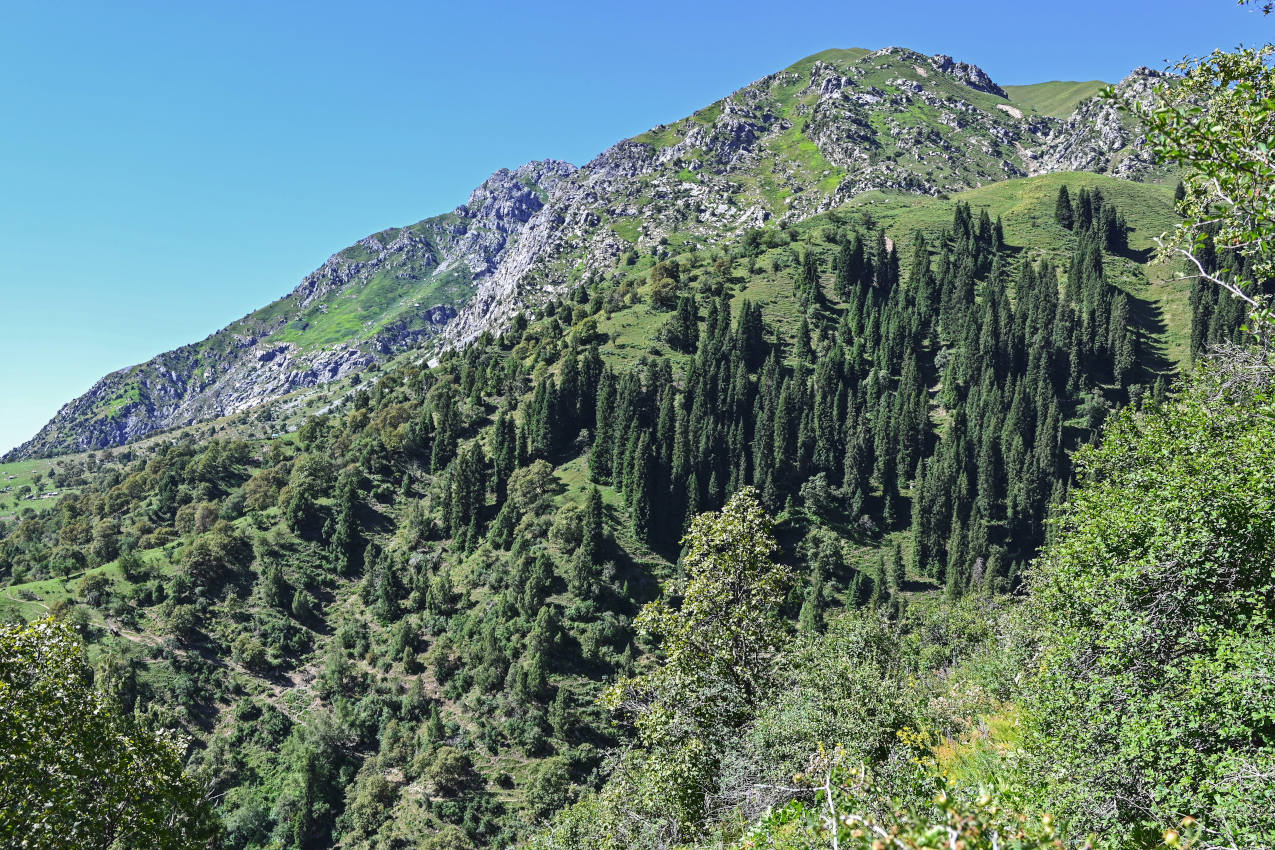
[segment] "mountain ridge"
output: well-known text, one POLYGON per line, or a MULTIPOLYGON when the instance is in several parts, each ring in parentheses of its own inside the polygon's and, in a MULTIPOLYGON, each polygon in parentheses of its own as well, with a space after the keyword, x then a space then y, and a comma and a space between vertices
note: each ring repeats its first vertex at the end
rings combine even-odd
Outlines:
POLYGON ((160 430, 241 411, 299 388, 337 379, 421 342, 455 314, 454 289, 495 262, 542 200, 543 186, 575 168, 567 162, 546 160, 496 172, 473 191, 465 205, 406 227, 381 230, 332 255, 288 294, 201 340, 107 374, 83 395, 67 403, 35 437, 5 454, 6 458, 34 457, 121 444, 160 430), (346 294, 361 296, 361 303, 343 303, 346 294), (350 293, 352 283, 365 282, 362 291, 350 293))
MULTIPOLYGON (((1011 178, 1056 171, 1088 170, 1140 180, 1158 175, 1155 166, 1138 148, 1138 135, 1112 105, 1089 98, 1066 120, 1022 113, 984 70, 953 58, 891 47, 876 51, 860 48, 821 50, 682 119, 617 143, 580 168, 551 159, 497 172, 472 192, 466 204, 408 227, 382 230, 333 255, 287 295, 203 340, 109 374, 64 407, 33 438, 4 455, 7 460, 119 445, 160 430, 241 411, 297 389, 336 379, 434 339, 447 347, 462 347, 488 330, 499 331, 517 313, 586 280, 602 278, 633 253, 666 251, 680 244, 711 244, 774 221, 797 222, 873 189, 936 195, 1011 178)), ((1144 67, 1119 85, 1146 95, 1158 76, 1144 67)))
MULTIPOLYGON (((930 57, 905 48, 891 47, 874 52, 824 51, 744 87, 687 118, 617 143, 560 184, 544 209, 528 223, 527 237, 516 247, 509 265, 487 279, 443 335, 449 345, 465 345, 486 329, 502 327, 525 304, 519 296, 529 279, 559 294, 582 277, 571 262, 569 241, 590 238, 585 270, 597 273, 629 247, 599 228, 599 206, 610 220, 625 219, 644 199, 642 180, 688 154, 707 154, 684 168, 699 176, 695 183, 664 178, 661 187, 673 205, 642 205, 644 231, 631 241, 641 251, 674 234, 700 235, 708 218, 725 238, 770 220, 796 221, 833 208, 866 191, 884 189, 935 195, 1006 179, 1060 171, 1094 171, 1134 179, 1156 175, 1153 159, 1137 150, 1139 134, 1112 104, 1092 98, 1082 103, 1069 121, 1022 114, 983 70, 941 54, 930 57), (773 154, 770 173, 746 174, 751 157, 767 147, 773 154), (687 219, 681 198, 697 204, 696 220, 687 219), (738 188, 730 179, 741 174, 757 185, 738 188)), ((1119 84, 1118 89, 1143 99, 1161 75, 1143 66, 1119 84)))

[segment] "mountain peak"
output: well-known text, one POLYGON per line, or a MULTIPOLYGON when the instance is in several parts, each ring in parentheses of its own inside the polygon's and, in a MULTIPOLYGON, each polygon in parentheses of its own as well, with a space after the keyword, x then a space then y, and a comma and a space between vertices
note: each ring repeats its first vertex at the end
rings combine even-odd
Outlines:
POLYGON ((902 62, 913 65, 913 69, 922 76, 927 76, 930 68, 953 79, 972 89, 1008 99, 1006 92, 979 66, 969 63, 957 61, 950 55, 942 54, 926 55, 906 47, 890 46, 876 51, 870 56, 893 57, 902 62))
POLYGON ((873 53, 873 51, 867 48, 853 47, 855 48, 830 48, 805 57, 790 65, 785 71, 802 71, 820 62, 831 64, 847 65, 873 53))

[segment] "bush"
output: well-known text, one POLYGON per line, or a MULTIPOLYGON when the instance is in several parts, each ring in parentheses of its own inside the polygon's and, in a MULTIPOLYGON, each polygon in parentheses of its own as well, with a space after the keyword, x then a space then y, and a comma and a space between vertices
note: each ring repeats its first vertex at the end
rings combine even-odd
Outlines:
POLYGON ((271 666, 266 648, 257 640, 247 635, 241 635, 236 639, 232 650, 234 658, 246 668, 254 672, 264 672, 271 666))
POLYGON ((437 831, 422 839, 418 846, 418 850, 474 850, 475 846, 462 829, 452 825, 445 825, 437 831))
POLYGON ((426 777, 440 795, 453 796, 469 788, 477 778, 468 755, 450 746, 442 746, 438 750, 432 763, 426 773, 426 777))
POLYGON ((546 819, 570 803, 572 795, 571 779, 566 759, 561 757, 554 757, 542 761, 534 767, 524 793, 524 797, 529 812, 534 820, 540 821, 546 819))
POLYGON ((981 794, 974 800, 963 800, 940 790, 929 807, 898 807, 879 814, 873 810, 881 806, 880 793, 865 770, 847 766, 847 755, 840 749, 828 752, 821 749, 811 760, 811 771, 795 778, 815 790, 814 801, 796 800, 762 818, 732 847, 738 850, 779 847, 788 850, 812 850, 837 847, 847 850, 924 850, 955 847, 970 850, 1060 850, 1063 846, 1056 836, 1053 820, 1049 815, 1023 816, 1006 807, 990 794, 981 794))
POLYGON ((86 603, 94 607, 103 607, 110 597, 110 579, 101 573, 86 575, 79 583, 79 593, 86 603))
POLYGON ((1033 569, 1029 610, 1041 646, 1026 693, 1029 782, 1078 835, 1093 830, 1118 839, 1169 826, 1188 813, 1239 846, 1269 846, 1275 839, 1275 725, 1271 720, 1275 634, 1275 429, 1264 363, 1251 370, 1236 364, 1210 370, 1163 410, 1127 411, 1112 422, 1101 448, 1083 452, 1078 459, 1082 483, 1072 494, 1052 542, 1033 569))

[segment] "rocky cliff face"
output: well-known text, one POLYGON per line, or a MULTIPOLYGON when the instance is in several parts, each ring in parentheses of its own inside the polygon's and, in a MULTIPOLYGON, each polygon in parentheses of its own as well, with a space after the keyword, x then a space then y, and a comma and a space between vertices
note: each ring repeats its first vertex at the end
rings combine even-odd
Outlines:
MULTIPOLYGON (((1082 102, 1068 119, 1052 125, 1029 169, 1032 174, 1066 171, 1094 171, 1137 181, 1162 170, 1148 151, 1143 131, 1110 101, 1099 96, 1082 102)), ((1141 66, 1115 87, 1120 98, 1146 104, 1154 97, 1154 88, 1166 79, 1164 74, 1141 66)))
MULTIPOLYGON (((1157 172, 1135 127, 1108 102, 1088 99, 1066 120, 1026 113, 978 66, 895 47, 886 50, 828 50, 756 82, 686 118, 617 144, 578 170, 565 162, 545 161, 495 173, 452 212, 370 236, 332 257, 287 296, 204 340, 111 375, 64 408, 33 440, 8 455, 13 458, 116 445, 158 430, 240 411, 301 388, 332 380, 442 334, 443 345, 462 346, 486 330, 500 331, 514 314, 582 282, 610 273, 625 252, 658 253, 665 243, 704 247, 773 221, 795 221, 826 210, 872 189, 937 195, 1015 177, 1065 170, 1089 170, 1137 180, 1157 172)), ((1142 68, 1120 84, 1120 89, 1147 98, 1160 75, 1142 68)))

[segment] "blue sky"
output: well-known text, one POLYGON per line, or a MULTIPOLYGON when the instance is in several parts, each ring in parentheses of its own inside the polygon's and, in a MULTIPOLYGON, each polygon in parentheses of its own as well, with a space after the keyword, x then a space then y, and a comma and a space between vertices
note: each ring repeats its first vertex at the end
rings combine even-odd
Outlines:
POLYGON ((0 452, 31 436, 57 409, 106 373, 195 340, 282 295, 330 254, 369 233, 451 209, 494 169, 548 156, 582 163, 613 142, 684 115, 804 56, 831 47, 902 45, 979 64, 1003 85, 1062 79, 1119 79, 1132 67, 1269 38, 1271 23, 1224 0, 1135 3, 767 2, 516 3, 334 2, 69 2, 0 4, 0 349, 0 452))

